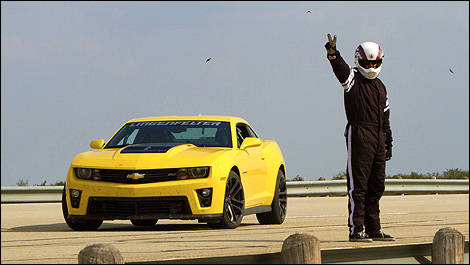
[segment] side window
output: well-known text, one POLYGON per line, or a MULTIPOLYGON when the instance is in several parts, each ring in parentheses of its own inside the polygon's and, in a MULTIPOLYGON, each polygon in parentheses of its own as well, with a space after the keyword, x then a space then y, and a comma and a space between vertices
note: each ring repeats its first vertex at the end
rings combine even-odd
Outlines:
POLYGON ((248 131, 250 135, 250 137, 259 138, 254 131, 250 126, 247 126, 248 131))
POLYGON ((246 124, 240 123, 238 123, 236 127, 237 139, 237 143, 239 148, 246 137, 257 137, 249 128, 246 124))
POLYGON ((237 143, 238 148, 240 148, 241 144, 242 143, 244 138, 243 139, 241 131, 240 126, 237 125, 236 129, 237 143))

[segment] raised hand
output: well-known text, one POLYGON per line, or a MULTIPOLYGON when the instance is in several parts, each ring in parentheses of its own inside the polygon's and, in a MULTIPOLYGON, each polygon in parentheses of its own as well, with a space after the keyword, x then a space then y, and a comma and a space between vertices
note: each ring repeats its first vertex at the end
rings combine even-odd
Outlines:
POLYGON ((338 36, 334 35, 333 41, 330 34, 328 34, 328 41, 325 45, 325 47, 327 51, 328 54, 335 54, 336 52, 336 43, 337 37, 338 36))

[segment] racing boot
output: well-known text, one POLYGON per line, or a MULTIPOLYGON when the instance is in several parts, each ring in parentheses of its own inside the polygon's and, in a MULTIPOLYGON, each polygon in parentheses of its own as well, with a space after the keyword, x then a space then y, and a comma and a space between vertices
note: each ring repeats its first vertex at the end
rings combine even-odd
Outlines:
POLYGON ((373 240, 364 232, 356 232, 354 233, 349 235, 349 241, 352 242, 372 242, 373 240))
POLYGON ((383 233, 385 232, 379 231, 375 233, 368 234, 368 238, 369 238, 374 241, 395 241, 395 238, 393 236, 383 233))

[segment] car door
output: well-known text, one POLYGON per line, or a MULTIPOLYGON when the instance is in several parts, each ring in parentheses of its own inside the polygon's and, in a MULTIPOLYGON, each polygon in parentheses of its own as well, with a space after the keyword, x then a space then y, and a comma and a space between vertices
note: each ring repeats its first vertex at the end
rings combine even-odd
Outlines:
MULTIPOLYGON (((241 180, 244 188, 245 196, 245 208, 248 208, 259 205, 263 202, 263 193, 266 189, 267 173, 266 163, 262 149, 262 145, 259 146, 249 147, 244 150, 237 150, 237 158, 241 176, 241 180)), ((246 137, 250 137, 259 138, 248 125, 243 123, 238 123, 236 127, 237 139, 237 146, 239 149, 241 145, 246 137)))

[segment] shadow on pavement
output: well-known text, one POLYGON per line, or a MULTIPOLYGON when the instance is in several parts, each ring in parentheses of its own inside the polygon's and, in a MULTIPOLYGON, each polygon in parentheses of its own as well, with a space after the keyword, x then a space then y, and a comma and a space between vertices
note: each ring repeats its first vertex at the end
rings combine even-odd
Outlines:
MULTIPOLYGON (((191 223, 187 224, 157 224, 151 227, 139 227, 132 225, 129 221, 129 224, 115 223, 105 221, 97 230, 93 230, 93 232, 101 232, 132 231, 185 231, 208 230, 213 230, 217 231, 222 229, 214 229, 210 227, 205 223, 201 223, 195 224, 191 223)), ((74 231, 65 223, 60 223, 39 225, 23 226, 8 228, 2 228, 1 231, 4 232, 59 232, 74 231)), ((257 224, 241 224, 240 227, 252 226, 257 224)), ((76 231, 79 232, 88 232, 86 231, 76 231)))

